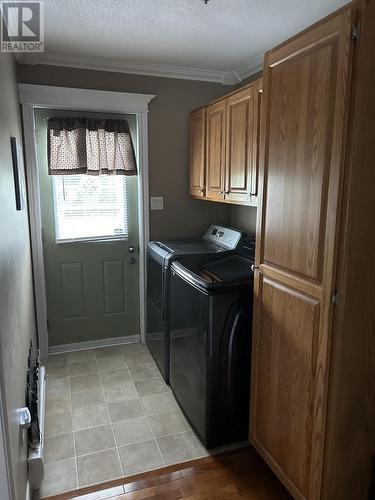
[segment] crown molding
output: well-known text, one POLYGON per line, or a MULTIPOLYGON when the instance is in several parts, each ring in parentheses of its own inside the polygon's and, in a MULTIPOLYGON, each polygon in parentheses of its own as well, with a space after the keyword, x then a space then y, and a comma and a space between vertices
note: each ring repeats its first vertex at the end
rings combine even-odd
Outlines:
POLYGON ((41 53, 27 53, 20 55, 17 59, 18 64, 60 66, 92 70, 141 75, 150 76, 162 77, 219 83, 232 86, 238 84, 245 78, 258 71, 262 68, 263 59, 263 55, 256 58, 253 62, 241 66, 237 69, 232 71, 223 71, 166 65, 118 62, 120 61, 105 62, 101 59, 91 58, 83 60, 79 58, 57 55, 41 53))
POLYGON ((241 81, 250 76, 260 71, 262 71, 263 68, 264 54, 260 54, 260 55, 253 59, 251 62, 244 64, 232 72, 238 77, 239 81, 241 81))
POLYGON ((240 83, 241 81, 235 71, 225 72, 221 83, 224 85, 236 85, 240 83))
POLYGON ((236 76, 229 72, 183 67, 165 65, 133 63, 109 62, 93 58, 82 60, 83 59, 63 57, 58 55, 46 54, 25 54, 17 61, 22 64, 62 66, 93 70, 142 75, 149 76, 163 77, 222 83, 226 85, 233 85, 236 80, 236 76))

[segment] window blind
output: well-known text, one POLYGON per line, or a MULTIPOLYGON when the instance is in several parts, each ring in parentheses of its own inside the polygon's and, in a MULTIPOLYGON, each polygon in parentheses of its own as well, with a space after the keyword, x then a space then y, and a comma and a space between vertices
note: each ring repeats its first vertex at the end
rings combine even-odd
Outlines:
POLYGON ((128 238, 128 208, 126 176, 105 176, 92 177, 84 175, 61 175, 52 177, 52 184, 56 242, 89 240, 124 239, 128 238))

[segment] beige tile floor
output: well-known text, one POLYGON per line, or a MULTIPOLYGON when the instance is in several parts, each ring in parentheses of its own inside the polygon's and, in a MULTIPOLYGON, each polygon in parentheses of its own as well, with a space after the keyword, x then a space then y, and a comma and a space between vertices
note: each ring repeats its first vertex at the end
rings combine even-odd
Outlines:
POLYGON ((147 349, 142 344, 132 344, 124 346, 89 350, 51 356, 46 364, 47 380, 45 442, 45 477, 39 494, 41 498, 105 481, 204 456, 208 454, 191 429, 175 401, 170 389, 163 381, 147 349))

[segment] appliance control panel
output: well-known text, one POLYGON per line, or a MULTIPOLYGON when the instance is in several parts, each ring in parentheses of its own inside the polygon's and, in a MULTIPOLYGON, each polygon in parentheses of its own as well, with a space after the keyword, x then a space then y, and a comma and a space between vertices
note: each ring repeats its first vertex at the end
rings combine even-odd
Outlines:
POLYGON ((241 232, 230 228, 215 225, 211 225, 206 232, 203 237, 203 239, 212 243, 220 246, 226 249, 231 250, 236 249, 241 238, 242 234, 241 232))

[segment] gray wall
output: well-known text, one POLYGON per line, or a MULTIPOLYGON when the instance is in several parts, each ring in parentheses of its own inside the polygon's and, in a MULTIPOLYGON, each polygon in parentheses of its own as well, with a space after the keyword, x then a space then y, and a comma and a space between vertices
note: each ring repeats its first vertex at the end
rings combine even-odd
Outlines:
POLYGON ((256 226, 257 207, 235 206, 231 206, 231 226, 251 234, 255 234, 256 226))
POLYGON ((230 224, 230 207, 217 203, 193 200, 188 194, 189 174, 188 161, 189 157, 188 144, 188 118, 191 110, 206 104, 210 101, 232 90, 231 87, 213 83, 144 76, 61 67, 38 65, 17 65, 18 82, 27 83, 119 91, 155 94, 156 98, 150 103, 149 130, 149 150, 150 196, 164 196, 164 211, 154 211, 150 213, 151 239, 160 239, 193 237, 203 232, 210 223, 230 224))
POLYGON ((10 143, 10 136, 16 136, 21 142, 21 135, 15 69, 11 55, 0 54, 0 207, 0 359, 0 370, 1 387, 5 401, 5 415, 9 431, 8 444, 10 448, 14 482, 17 500, 25 500, 27 475, 26 458, 27 454, 26 435, 19 430, 16 409, 25 406, 25 388, 28 346, 29 338, 35 338, 34 310, 32 282, 31 259, 27 210, 16 211, 15 205, 14 184, 10 143))

